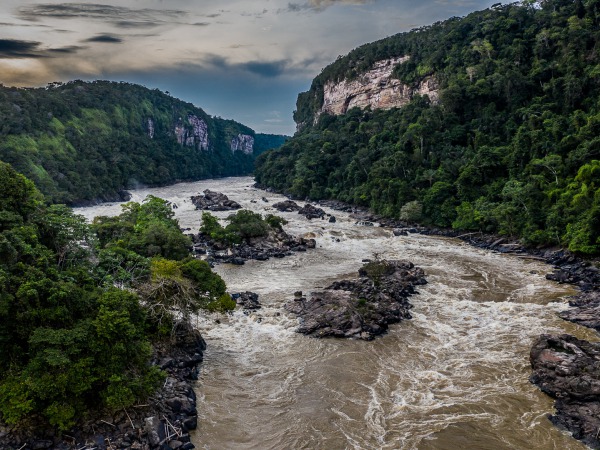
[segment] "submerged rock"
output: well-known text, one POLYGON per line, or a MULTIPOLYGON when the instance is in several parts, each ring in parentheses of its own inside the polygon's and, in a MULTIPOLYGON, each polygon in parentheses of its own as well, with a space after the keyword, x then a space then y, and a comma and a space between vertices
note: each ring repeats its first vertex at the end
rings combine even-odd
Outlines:
POLYGON ((203 195, 193 196, 192 195, 191 200, 197 210, 224 211, 240 209, 241 207, 238 203, 230 199, 224 194, 206 189, 203 193, 203 195))
POLYGON ((337 281, 321 292, 312 292, 309 298, 296 295, 294 301, 286 305, 286 310, 298 316, 300 320, 298 332, 319 337, 348 337, 369 340, 386 331, 389 324, 412 318, 409 311, 412 306, 408 301, 408 297, 415 293, 414 286, 426 283, 423 270, 406 261, 376 261, 365 264, 359 271, 359 279, 337 281))
POLYGON ((553 424, 572 433, 575 438, 580 440, 593 448, 600 448, 600 442, 598 432, 600 428, 600 343, 591 343, 566 334, 557 336, 553 335, 541 335, 531 349, 530 360, 533 370, 530 381, 535 384, 545 393, 556 399, 555 405, 556 414, 548 416, 553 424))

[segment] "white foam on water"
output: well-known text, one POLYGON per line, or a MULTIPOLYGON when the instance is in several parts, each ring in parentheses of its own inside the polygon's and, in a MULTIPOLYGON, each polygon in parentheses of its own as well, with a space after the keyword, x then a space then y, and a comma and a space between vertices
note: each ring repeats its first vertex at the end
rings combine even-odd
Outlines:
MULTIPOLYGON (((226 280, 230 293, 248 290, 259 293, 263 308, 247 315, 237 310, 232 316, 204 315, 196 321, 208 345, 197 390, 200 427, 193 440, 198 449, 280 449, 284 448, 357 449, 558 449, 577 450, 585 447, 551 425, 545 416, 552 411, 552 401, 527 381, 530 373, 528 356, 532 341, 540 334, 570 332, 589 338, 592 334, 559 319, 556 314, 567 307, 563 296, 573 292, 569 287, 555 285, 543 277, 551 268, 541 263, 477 249, 454 239, 414 235, 394 237, 388 228, 358 226, 348 214, 323 208, 338 219, 335 223, 317 219, 310 221, 296 213, 277 213, 271 205, 285 197, 253 189, 251 178, 231 178, 132 191, 134 201, 151 194, 177 203, 175 212, 181 226, 197 231, 202 213, 195 210, 189 198, 208 188, 224 193, 246 208, 263 213, 276 213, 288 220, 287 232, 317 239, 317 249, 282 259, 249 262, 242 266, 218 265, 216 271, 226 280), (296 334, 297 319, 286 313, 282 306, 293 299, 294 291, 310 292, 355 273, 364 260, 376 257, 407 259, 425 269, 429 283, 416 289, 421 293, 411 298, 413 319, 391 326, 387 334, 371 342, 311 338, 296 334)), ((89 218, 99 214, 119 214, 119 203, 76 210, 89 218)), ((217 217, 226 218, 231 212, 218 212, 217 217)))

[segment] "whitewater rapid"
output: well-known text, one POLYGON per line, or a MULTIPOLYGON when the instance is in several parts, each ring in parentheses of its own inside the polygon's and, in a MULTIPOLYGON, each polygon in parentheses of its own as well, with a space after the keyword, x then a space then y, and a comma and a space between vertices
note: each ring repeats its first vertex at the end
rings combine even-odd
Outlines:
MULTIPOLYGON (((270 206, 284 197, 252 188, 253 179, 246 177, 195 182, 132 191, 134 201, 141 201, 148 193, 172 201, 181 226, 197 233, 202 212, 194 210, 189 198, 208 188, 224 193, 247 209, 280 215, 288 219, 287 232, 317 239, 317 249, 282 259, 248 262, 244 266, 220 265, 215 269, 225 280, 231 293, 250 290, 259 294, 263 309, 249 315, 236 311, 232 316, 201 316, 196 321, 208 344, 197 389, 200 424, 193 441, 197 448, 216 450, 231 449, 580 449, 587 447, 552 426, 545 416, 552 412, 552 401, 529 382, 529 350, 534 339, 542 333, 570 333, 584 339, 597 340, 594 332, 561 320, 556 313, 566 308, 565 297, 574 293, 571 287, 558 285, 544 279, 550 267, 539 262, 477 249, 453 239, 415 235, 394 237, 390 229, 357 225, 346 213, 324 209, 338 218, 334 224, 324 220, 308 220, 296 213, 279 213, 270 206), (295 333, 297 320, 285 312, 282 305, 292 300, 294 291, 309 292, 326 286, 335 280, 353 276, 365 258, 375 257, 407 259, 424 269, 429 283, 411 298, 413 319, 391 326, 388 334, 371 342, 353 340, 315 339, 295 333)), ((89 218, 120 213, 120 204, 106 204, 75 210, 89 218)), ((228 212, 215 214, 225 218, 228 212)))

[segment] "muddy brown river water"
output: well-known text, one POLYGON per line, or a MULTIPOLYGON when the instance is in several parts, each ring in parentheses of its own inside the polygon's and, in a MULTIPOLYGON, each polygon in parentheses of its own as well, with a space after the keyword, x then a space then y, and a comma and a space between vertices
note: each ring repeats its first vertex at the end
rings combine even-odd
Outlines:
MULTIPOLYGON (((542 333, 570 333, 589 340, 598 340, 594 332, 561 320, 556 313, 566 308, 565 296, 575 293, 570 287, 556 285, 543 277, 551 268, 539 262, 477 249, 453 239, 415 235, 394 238, 390 229, 357 225, 347 214, 325 209, 337 218, 336 224, 321 220, 309 221, 296 213, 277 213, 271 205, 285 197, 252 189, 253 179, 242 177, 178 184, 174 186, 134 190, 132 200, 141 201, 148 193, 174 202, 181 227, 198 230, 201 212, 194 210, 189 198, 208 188, 224 193, 247 209, 280 214, 288 220, 287 232, 317 238, 317 249, 282 259, 248 262, 244 266, 218 265, 215 270, 226 280, 230 292, 250 290, 259 294, 263 309, 248 316, 239 311, 228 317, 212 316, 198 317, 197 324, 208 344, 197 389, 200 426, 194 437, 195 447, 203 449, 507 449, 574 450, 587 448, 551 425, 545 416, 553 411, 552 401, 529 382, 529 351, 533 340, 542 333), (371 342, 309 338, 294 332, 297 321, 282 309, 298 289, 306 292, 326 286, 335 280, 354 275, 364 258, 376 256, 407 259, 424 269, 429 283, 411 298, 413 319, 391 326, 388 334, 371 342)), ((106 204, 75 210, 86 217, 119 214, 119 204, 106 204)), ((214 214, 225 218, 228 212, 214 214)))

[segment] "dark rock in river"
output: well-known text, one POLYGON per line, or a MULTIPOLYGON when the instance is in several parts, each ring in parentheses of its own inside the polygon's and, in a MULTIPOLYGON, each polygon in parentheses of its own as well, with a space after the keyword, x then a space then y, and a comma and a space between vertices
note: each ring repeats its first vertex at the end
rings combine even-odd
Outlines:
POLYGON ((232 299, 235 300, 238 306, 241 306, 244 311, 256 310, 262 307, 258 299, 259 298, 258 294, 248 291, 244 292, 231 294, 232 299))
POLYGON ((208 189, 202 192, 205 195, 192 196, 191 199, 197 210, 224 211, 241 209, 241 207, 238 203, 230 199, 224 194, 212 191, 208 189))
POLYGON ((213 240, 209 237, 201 233, 196 235, 192 235, 193 247, 196 254, 204 254, 209 253, 211 262, 229 263, 237 265, 242 265, 247 261, 252 259, 262 261, 270 259, 271 257, 280 258, 291 255, 294 252, 302 252, 316 247, 316 243, 315 239, 307 239, 293 236, 282 230, 271 230, 267 236, 249 238, 240 244, 230 246, 213 240))
POLYGON ((578 339, 569 335, 542 335, 535 343, 530 354, 530 359, 533 370, 530 381, 535 384, 544 392, 557 400, 555 404, 556 414, 549 416, 550 420, 557 426, 572 432, 573 437, 582 441, 593 448, 600 448, 599 432, 600 426, 600 343, 592 343, 578 339))
POLYGON ((275 203, 273 205, 274 208, 281 212, 293 212, 298 211, 302 208, 295 202, 290 200, 286 200, 281 202, 275 203))
POLYGON ((299 210, 299 214, 304 215, 307 219, 311 220, 312 219, 323 218, 326 214, 324 210, 307 203, 304 207, 299 210))
POLYGON ((349 337, 370 340, 386 331, 389 324, 412 318, 409 311, 412 306, 406 298, 415 293, 414 286, 426 283, 423 270, 406 261, 375 261, 365 264, 359 271, 359 278, 354 280, 344 280, 335 282, 324 291, 311 293, 310 298, 296 296, 293 302, 287 304, 285 309, 301 318, 298 332, 319 337, 349 337))
POLYGON ((572 308, 559 314, 561 318, 600 331, 600 291, 583 292, 568 303, 572 306, 572 308))

